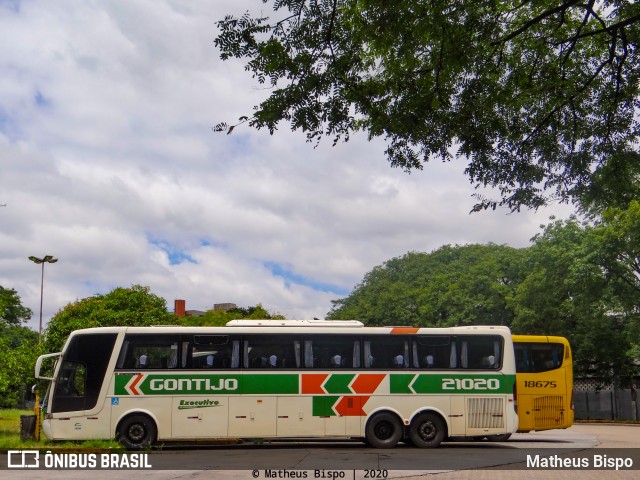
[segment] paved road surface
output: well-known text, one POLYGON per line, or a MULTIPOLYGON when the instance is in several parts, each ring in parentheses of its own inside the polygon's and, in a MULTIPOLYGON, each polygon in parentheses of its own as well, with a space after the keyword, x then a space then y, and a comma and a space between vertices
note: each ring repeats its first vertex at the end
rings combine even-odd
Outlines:
MULTIPOLYGON (((173 449, 149 455, 150 464, 164 470, 83 470, 0 470, 0 479, 60 479, 159 480, 242 479, 295 478, 324 479, 344 478, 353 480, 382 478, 447 480, 452 479, 488 480, 517 479, 636 479, 640 478, 640 425, 616 425, 578 424, 567 430, 515 434, 509 442, 493 444, 486 442, 454 442, 443 444, 442 448, 422 450, 402 445, 392 450, 381 450, 369 448, 359 443, 308 443, 247 447, 209 447, 194 449, 173 449), (567 459, 572 462, 594 461, 596 455, 600 461, 606 455, 609 460, 615 456, 626 458, 633 456, 637 470, 617 471, 610 469, 532 469, 526 465, 527 454, 533 459, 537 454, 539 466, 567 459), (623 450, 610 449, 628 449, 629 455, 623 450)), ((7 465, 5 455, 0 464, 7 465)))

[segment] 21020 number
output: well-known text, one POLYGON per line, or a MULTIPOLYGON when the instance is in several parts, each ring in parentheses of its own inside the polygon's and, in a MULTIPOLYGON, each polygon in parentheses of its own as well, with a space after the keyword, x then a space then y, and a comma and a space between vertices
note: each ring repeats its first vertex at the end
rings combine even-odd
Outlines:
POLYGON ((495 378, 490 379, 452 378, 444 378, 442 381, 442 390, 499 390, 500 386, 500 380, 495 378))

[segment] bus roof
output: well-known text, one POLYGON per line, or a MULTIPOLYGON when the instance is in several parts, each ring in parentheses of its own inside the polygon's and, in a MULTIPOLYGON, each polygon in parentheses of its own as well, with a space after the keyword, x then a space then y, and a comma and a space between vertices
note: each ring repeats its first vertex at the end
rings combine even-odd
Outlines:
POLYGON ((558 336, 536 335, 518 335, 514 334, 512 337, 514 343, 559 343, 564 345, 568 345, 568 340, 564 337, 558 336))
POLYGON ((275 320, 261 319, 263 320, 247 319, 240 319, 227 322, 226 326, 237 327, 265 326, 268 327, 286 327, 290 326, 299 327, 354 327, 365 327, 362 322, 355 320, 275 320))
POLYGON ((233 320, 225 326, 188 326, 170 325, 148 326, 97 327, 73 331, 72 335, 82 334, 113 333, 123 332, 141 334, 174 334, 178 332, 186 334, 204 334, 273 333, 306 333, 315 334, 336 332, 354 334, 390 334, 394 335, 409 334, 429 335, 440 334, 458 335, 467 334, 493 334, 512 337, 509 328, 505 326, 470 326, 448 327, 420 327, 394 326, 364 326, 362 322, 350 320, 345 321, 309 320, 233 320))

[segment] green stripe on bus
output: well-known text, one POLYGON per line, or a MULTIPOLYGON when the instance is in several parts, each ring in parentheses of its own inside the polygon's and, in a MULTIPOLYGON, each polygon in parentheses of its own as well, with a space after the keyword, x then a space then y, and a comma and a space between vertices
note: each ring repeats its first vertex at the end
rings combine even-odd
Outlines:
POLYGON ((507 394, 512 393, 516 375, 488 374, 390 374, 390 394, 470 394, 507 394))
POLYGON ((238 377, 241 381, 241 393, 246 394, 299 394, 299 374, 246 374, 238 377))
POLYGON ((115 380, 114 394, 123 396, 181 394, 206 394, 210 393, 227 394, 299 394, 299 374, 256 374, 234 375, 208 375, 198 374, 194 375, 162 374, 138 374, 132 375, 126 374, 124 375, 116 375, 115 380))
MULTIPOLYGON (((115 380, 114 394, 120 396, 188 394, 258 394, 295 395, 300 394, 300 374, 290 374, 249 373, 245 374, 202 374, 140 373, 116 375, 115 380)), ((433 373, 413 374, 389 374, 389 394, 507 394, 512 393, 516 375, 488 374, 433 373)), ((352 394, 349 384, 354 380, 356 374, 331 374, 324 384, 324 390, 329 394, 352 394)), ((377 394, 386 394, 383 390, 377 394)))
POLYGON ((354 393, 350 390, 349 385, 356 375, 354 374, 332 374, 326 381, 324 384, 324 388, 327 393, 347 394, 354 393))
POLYGON ((390 393, 397 394, 409 394, 413 393, 409 387, 415 376, 414 374, 392 374, 389 376, 390 382, 390 393))
POLYGON ((337 416, 333 409, 334 404, 342 397, 336 396, 313 396, 312 399, 312 415, 315 416, 325 417, 328 416, 337 416))

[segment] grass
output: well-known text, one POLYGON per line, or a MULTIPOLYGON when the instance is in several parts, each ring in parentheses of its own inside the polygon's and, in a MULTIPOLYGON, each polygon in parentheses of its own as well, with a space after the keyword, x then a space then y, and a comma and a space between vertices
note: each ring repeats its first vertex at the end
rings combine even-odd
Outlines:
POLYGON ((29 410, 5 409, 0 410, 0 451, 5 451, 11 449, 38 449, 74 451, 107 451, 122 450, 123 448, 120 444, 112 440, 92 440, 72 442, 60 442, 47 440, 42 434, 40 440, 21 440, 20 431, 20 417, 23 415, 33 415, 33 411, 29 410))

